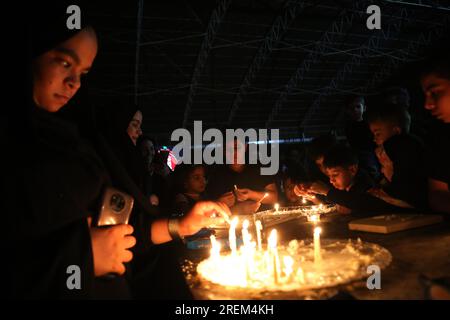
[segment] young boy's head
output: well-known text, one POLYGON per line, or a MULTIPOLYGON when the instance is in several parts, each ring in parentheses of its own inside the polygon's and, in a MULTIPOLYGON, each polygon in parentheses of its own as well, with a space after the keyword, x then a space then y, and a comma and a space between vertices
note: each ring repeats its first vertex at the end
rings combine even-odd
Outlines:
POLYGON ((356 175, 358 171, 358 158, 350 147, 343 145, 338 145, 333 148, 326 153, 323 164, 331 183, 336 189, 343 190, 349 190, 353 184, 356 175))
POLYGON ((410 116, 405 106, 397 104, 388 103, 370 109, 367 113, 367 120, 370 129, 374 137, 374 142, 379 146, 391 137, 403 133, 409 133, 409 130, 411 122, 410 116))
POLYGON ((450 50, 447 49, 446 54, 441 53, 441 55, 428 60, 421 69, 421 83, 423 91, 425 95, 425 108, 430 111, 435 118, 445 123, 450 123, 450 62, 448 56, 450 50))
POLYGON ((313 160, 322 173, 326 175, 326 171, 323 165, 324 157, 325 153, 338 143, 335 136, 331 134, 326 134, 328 135, 323 135, 316 138, 312 141, 308 148, 308 153, 309 157, 313 160))

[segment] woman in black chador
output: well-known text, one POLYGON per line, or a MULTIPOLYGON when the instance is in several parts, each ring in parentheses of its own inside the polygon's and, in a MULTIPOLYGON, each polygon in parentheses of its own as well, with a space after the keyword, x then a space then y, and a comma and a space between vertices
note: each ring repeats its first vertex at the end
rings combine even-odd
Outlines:
MULTIPOLYGON (((8 169, 2 180, 8 192, 4 196, 7 214, 8 236, 12 243, 13 252, 7 260, 9 286, 8 293, 12 298, 61 298, 65 299, 130 298, 129 286, 124 275, 126 271, 125 264, 133 259, 130 249, 135 246, 136 241, 154 244, 159 244, 197 232, 208 221, 207 217, 214 213, 229 214, 228 210, 220 204, 209 202, 200 203, 181 220, 153 219, 150 214, 135 225, 119 225, 102 228, 94 227, 105 187, 124 185, 122 190, 133 196, 138 206, 141 200, 136 197, 134 187, 122 173, 113 156, 109 159, 112 164, 106 167, 105 162, 79 132, 79 126, 62 115, 63 108, 77 92, 81 84, 81 79, 92 67, 97 51, 97 39, 94 29, 87 24, 88 13, 82 5, 81 29, 68 30, 67 25, 67 7, 75 2, 57 1, 48 6, 41 2, 34 8, 30 9, 30 57, 26 101, 21 109, 15 109, 9 123, 17 126, 18 121, 24 125, 19 131, 9 130, 6 138, 7 148, 4 157, 8 169)), ((75 110, 79 107, 74 105, 64 107, 75 110)), ((103 154, 108 154, 107 147, 102 147, 103 154)), ((95 148, 102 148, 100 142, 95 148)))

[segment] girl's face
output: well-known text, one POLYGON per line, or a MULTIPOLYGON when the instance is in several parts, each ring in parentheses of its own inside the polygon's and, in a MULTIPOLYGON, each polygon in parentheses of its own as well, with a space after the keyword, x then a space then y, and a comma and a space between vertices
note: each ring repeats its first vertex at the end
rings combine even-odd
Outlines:
POLYGON ((136 145, 138 139, 142 134, 141 126, 143 117, 142 118, 142 113, 139 111, 137 111, 130 122, 128 128, 127 127, 127 132, 131 139, 134 145, 136 145))
POLYGON ((82 30, 72 37, 51 50, 46 52, 38 57, 34 62, 33 67, 33 98, 36 105, 41 108, 50 112, 56 112, 68 102, 76 93, 80 87, 80 78, 90 70, 97 53, 97 39, 93 29, 88 28, 82 30))
POLYGON ((430 111, 433 116, 438 119, 446 123, 450 123, 450 80, 438 76, 434 74, 430 74, 422 78, 422 88, 425 94, 425 108, 430 111))
POLYGON ((200 194, 204 192, 206 185, 205 171, 203 167, 196 167, 188 176, 187 183, 186 181, 185 186, 186 192, 200 194))

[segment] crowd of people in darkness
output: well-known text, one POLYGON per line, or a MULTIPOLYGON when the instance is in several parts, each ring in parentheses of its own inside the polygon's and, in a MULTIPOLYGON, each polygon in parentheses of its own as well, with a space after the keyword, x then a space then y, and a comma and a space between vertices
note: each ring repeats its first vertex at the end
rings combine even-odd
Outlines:
POLYGON ((30 55, 27 94, 23 108, 15 113, 24 121, 21 133, 6 135, 8 169, 3 180, 8 191, 8 210, 12 225, 10 238, 14 243, 15 251, 8 263, 12 286, 8 294, 14 298, 109 299, 149 298, 154 299, 192 299, 178 264, 178 254, 187 239, 204 236, 211 216, 227 217, 270 209, 278 202, 281 206, 298 206, 325 203, 336 203, 338 212, 344 215, 367 216, 387 212, 450 213, 450 64, 448 51, 422 62, 416 81, 421 85, 425 98, 424 107, 434 119, 428 127, 410 111, 411 99, 406 88, 394 87, 382 91, 373 104, 367 96, 351 95, 342 100, 347 119, 342 136, 331 133, 315 137, 312 141, 284 146, 279 174, 271 176, 260 175, 260 165, 241 164, 237 160, 239 155, 248 153, 248 143, 236 139, 227 145, 224 156, 229 161, 224 165, 178 164, 173 172, 167 163, 169 153, 162 149, 157 140, 143 133, 142 125, 146 115, 129 99, 116 99, 112 105, 97 107, 76 98, 83 95, 83 79, 94 65, 97 54, 100 49, 94 24, 84 12, 82 30, 66 28, 66 2, 60 1, 50 6, 37 5, 30 37, 30 55), (105 191, 111 188, 123 192, 134 200, 129 223, 104 227, 96 224, 97 216, 104 201, 105 191), (66 283, 67 266, 78 265, 82 272, 80 290, 69 290, 66 283))

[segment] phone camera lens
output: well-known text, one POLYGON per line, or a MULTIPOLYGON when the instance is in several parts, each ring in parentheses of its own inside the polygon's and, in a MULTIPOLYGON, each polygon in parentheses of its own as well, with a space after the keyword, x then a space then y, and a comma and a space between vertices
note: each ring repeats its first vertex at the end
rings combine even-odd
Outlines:
POLYGON ((111 196, 110 205, 113 210, 117 212, 119 212, 123 210, 125 206, 125 200, 122 195, 116 193, 111 196))

